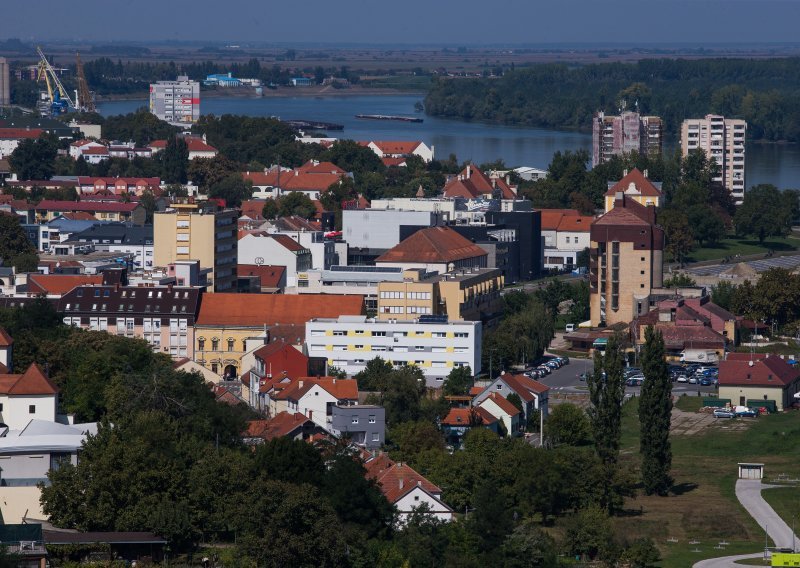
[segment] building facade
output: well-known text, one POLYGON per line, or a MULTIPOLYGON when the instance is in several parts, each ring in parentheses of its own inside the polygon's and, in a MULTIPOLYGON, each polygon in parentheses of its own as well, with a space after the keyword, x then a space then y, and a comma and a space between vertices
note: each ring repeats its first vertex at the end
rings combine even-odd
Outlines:
POLYGON ((660 155, 662 148, 662 122, 660 117, 652 116, 642 116, 638 112, 624 111, 619 115, 606 115, 602 112, 596 113, 593 118, 593 144, 592 165, 596 166, 609 161, 613 156, 634 151, 644 155, 660 155))
POLYGON ((0 106, 11 104, 10 97, 10 79, 9 64, 6 58, 0 58, 0 106))
POLYGON ((653 288, 661 288, 663 281, 663 263, 664 231, 656 224, 655 207, 646 207, 620 192, 616 197, 614 207, 592 224, 590 234, 590 309, 592 326, 608 326, 622 322, 627 323, 648 312, 650 307, 650 295, 653 288))
POLYGON ((188 128, 200 118, 200 84, 195 81, 189 80, 187 76, 178 76, 176 81, 159 81, 150 85, 150 100, 149 104, 150 112, 160 119, 170 123, 188 128))
POLYGON ((174 203, 168 211, 154 213, 154 265, 164 267, 177 261, 200 260, 200 267, 212 269, 209 279, 209 285, 216 291, 226 291, 235 290, 236 284, 237 252, 237 230, 236 226, 237 214, 236 210, 204 210, 194 203, 174 203))
POLYGON ((441 387, 444 379, 453 368, 469 366, 475 375, 481 372, 481 352, 482 326, 481 322, 463 321, 446 322, 443 318, 429 318, 386 320, 371 319, 364 316, 342 316, 338 318, 313 318, 306 325, 306 341, 309 357, 320 357, 327 360, 328 365, 341 369, 350 376, 364 369, 369 360, 380 357, 396 366, 417 365, 425 374, 428 387, 441 387))
POLYGON ((334 405, 331 409, 330 421, 327 425, 328 430, 334 435, 340 438, 347 437, 351 442, 368 449, 379 449, 385 441, 385 410, 382 406, 370 405, 334 405))
POLYGON ((746 120, 736 119, 727 119, 722 116, 709 114, 705 118, 684 120, 681 127, 681 152, 684 157, 694 150, 702 150, 708 157, 716 162, 720 169, 719 175, 713 180, 720 183, 730 191, 735 201, 739 202, 743 200, 746 186, 745 173, 745 141, 747 125, 746 120))

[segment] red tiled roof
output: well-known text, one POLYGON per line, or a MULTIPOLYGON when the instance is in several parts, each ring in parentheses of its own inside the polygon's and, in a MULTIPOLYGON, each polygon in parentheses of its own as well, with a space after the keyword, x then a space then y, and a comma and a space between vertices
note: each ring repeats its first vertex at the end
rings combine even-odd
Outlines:
POLYGON ((289 251, 296 252, 307 250, 296 241, 287 235, 278 234, 266 235, 273 239, 280 244, 289 251))
POLYGON ((563 216, 565 215, 580 216, 580 211, 573 209, 540 209, 541 226, 541 230, 557 230, 563 216))
POLYGON ((615 202, 615 207, 598 218, 593 224, 597 226, 614 226, 625 225, 648 226, 652 225, 654 221, 654 208, 642 205, 633 199, 625 196, 624 203, 615 202))
POLYGON ((364 300, 362 295, 342 295, 310 294, 296 295, 262 294, 211 293, 203 295, 197 319, 197 326, 237 326, 261 328, 265 325, 280 324, 293 324, 301 326, 313 318, 336 318, 342 315, 364 315, 364 300))
POLYGON ((370 141, 384 154, 395 155, 393 154, 402 155, 410 155, 423 143, 420 141, 370 141))
POLYGON ((430 494, 438 497, 441 493, 441 489, 403 462, 395 462, 382 455, 366 463, 367 477, 375 480, 388 501, 393 504, 416 487, 420 487, 430 494))
POLYGON ((0 328, 0 347, 7 347, 13 345, 13 339, 4 328, 0 328))
POLYGON ((211 152, 216 153, 217 149, 203 141, 203 139, 198 137, 185 137, 184 139, 187 145, 189 152, 211 152))
POLYGON ((247 430, 243 433, 243 437, 259 437, 268 440, 286 436, 301 428, 307 423, 312 421, 301 413, 291 413, 284 411, 279 413, 274 417, 268 420, 261 420, 249 421, 247 424, 247 430))
POLYGON ((729 385, 742 386, 756 386, 781 388, 792 384, 800 378, 800 371, 776 355, 769 355, 761 359, 754 357, 751 365, 749 354, 747 360, 741 360, 737 358, 729 359, 719 362, 719 386, 729 385))
POLYGON ((245 172, 241 174, 246 181, 251 181, 254 186, 279 187, 285 191, 303 191, 324 192, 333 184, 338 182, 347 174, 342 171, 335 173, 319 173, 315 171, 297 169, 279 172, 276 167, 265 172, 245 172))
POLYGON ((592 216, 574 215, 563 215, 559 223, 557 229, 559 231, 582 232, 589 233, 593 218, 592 216))
POLYGON ((89 147, 82 151, 82 155, 108 155, 108 148, 102 147, 89 147))
POLYGON ((39 366, 33 362, 23 374, 10 374, 0 375, 0 394, 13 395, 49 395, 58 393, 58 389, 44 374, 39 366))
POLYGON ((428 263, 442 263, 487 256, 487 252, 454 230, 447 227, 430 227, 418 231, 376 259, 376 262, 386 262, 401 263, 405 262, 428 263))
POLYGON ((385 166, 390 167, 400 167, 406 165, 406 157, 383 157, 381 159, 385 166))
MULTIPOLYGON (((306 376, 308 373, 308 357, 290 344, 282 341, 274 341, 254 351, 254 356, 264 363, 265 370, 265 374, 275 378, 306 376)), ((249 377, 247 382, 249 385, 249 377)))
POLYGON ((44 133, 43 129, 10 128, 0 128, 0 139, 5 139, 9 140, 16 139, 33 139, 37 138, 44 133))
POLYGON ((117 185, 136 186, 144 185, 153 188, 159 188, 162 179, 158 177, 104 177, 78 176, 78 183, 83 186, 104 184, 113 187, 117 185))
POLYGON ((710 327, 703 325, 679 325, 658 323, 655 327, 661 332, 664 339, 665 348, 674 350, 683 349, 687 347, 704 348, 723 350, 725 343, 725 338, 710 327))
POLYGON ((260 220, 264 219, 263 214, 263 209, 266 203, 266 200, 247 200, 242 202, 241 209, 242 215, 247 216, 255 220, 260 220))
POLYGON ((331 162, 324 162, 314 163, 314 161, 309 161, 296 169, 304 173, 319 174, 333 174, 342 175, 346 174, 346 171, 331 162))
POLYGON ((289 400, 298 401, 315 386, 319 386, 339 401, 348 400, 358 400, 358 388, 356 379, 337 379, 333 377, 297 377, 292 379, 289 383, 272 397, 276 400, 289 400))
POLYGON ((449 412, 445 418, 441 420, 441 424, 451 426, 479 426, 491 424, 497 422, 497 418, 481 407, 475 407, 471 408, 451 408, 449 412))
POLYGON ((262 288, 277 288, 283 279, 286 270, 286 266, 270 265, 239 264, 237 267, 237 275, 241 277, 244 276, 256 276, 260 277, 261 285, 262 288))
POLYGON ((634 168, 625 176, 608 190, 604 196, 613 196, 619 192, 629 192, 630 184, 634 184, 638 194, 645 196, 657 197, 661 197, 661 192, 638 168, 634 168))
POLYGON ((44 294, 63 295, 73 290, 75 287, 83 285, 98 285, 103 284, 103 275, 95 275, 37 274, 30 274, 28 278, 28 290, 29 294, 44 294))
POLYGON ((87 212, 77 211, 79 212, 65 212, 61 214, 61 217, 68 220, 96 220, 95 216, 87 212))
POLYGON ((511 416, 516 416, 514 415, 520 414, 520 410, 504 397, 498 393, 492 392, 487 399, 484 399, 481 404, 485 401, 490 400, 496 404, 502 411, 511 416))
POLYGON ((70 201, 42 200, 34 209, 41 211, 86 211, 117 212, 126 213, 134 211, 140 205, 137 203, 115 202, 80 202, 70 201))
POLYGON ((482 393, 484 391, 484 387, 478 386, 474 386, 469 389, 468 395, 473 396, 473 397, 478 395, 482 393))
POLYGON ((444 186, 444 197, 461 197, 469 199, 482 198, 491 198, 494 194, 495 190, 499 190, 502 199, 516 199, 516 195, 509 185, 501 178, 490 178, 476 166, 472 165, 467 165, 463 171, 459 174, 450 179, 444 186))
POLYGON ((505 373, 501 377, 510 388, 519 395, 523 402, 531 402, 539 395, 549 391, 549 387, 537 381, 520 374, 516 375, 505 373))

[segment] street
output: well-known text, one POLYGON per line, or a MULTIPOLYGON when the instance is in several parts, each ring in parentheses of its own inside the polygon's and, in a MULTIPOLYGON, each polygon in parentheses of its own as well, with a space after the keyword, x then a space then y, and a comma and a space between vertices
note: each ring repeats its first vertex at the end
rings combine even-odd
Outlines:
MULTIPOLYGON (((584 359, 570 358, 570 363, 554 371, 549 375, 538 380, 550 387, 551 391, 570 393, 588 393, 586 382, 579 379, 580 375, 585 372, 591 372, 593 368, 592 360, 584 359)), ((696 395, 700 392, 702 396, 716 394, 717 390, 715 386, 702 386, 698 384, 681 383, 675 382, 673 386, 673 394, 680 396, 681 394, 696 395)), ((641 387, 626 387, 626 394, 638 396, 641 387)))

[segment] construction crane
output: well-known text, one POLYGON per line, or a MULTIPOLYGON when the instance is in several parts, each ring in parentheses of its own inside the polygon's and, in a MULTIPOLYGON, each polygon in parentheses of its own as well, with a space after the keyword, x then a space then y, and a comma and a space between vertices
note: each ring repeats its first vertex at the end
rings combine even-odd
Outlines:
POLYGON ((76 52, 76 69, 78 89, 76 101, 76 107, 82 112, 95 112, 96 108, 92 94, 89 90, 87 81, 86 80, 82 63, 79 53, 76 52))
POLYGON ((69 110, 78 110, 78 96, 76 91, 76 95, 75 102, 71 99, 52 66, 46 58, 40 47, 37 47, 37 52, 40 58, 38 69, 38 80, 45 80, 47 87, 47 98, 46 102, 47 106, 44 110, 51 115, 59 115, 69 110))

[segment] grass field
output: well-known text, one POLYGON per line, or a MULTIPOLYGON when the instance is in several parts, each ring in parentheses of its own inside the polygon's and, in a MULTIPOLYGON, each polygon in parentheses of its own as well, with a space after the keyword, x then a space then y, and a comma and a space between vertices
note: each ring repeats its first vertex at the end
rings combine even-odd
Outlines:
POLYGON ((697 412, 703 405, 703 397, 693 396, 680 396, 675 404, 675 407, 685 412, 697 412))
MULTIPOLYGON (((800 444, 795 443, 800 435, 800 413, 787 413, 767 416, 754 421, 748 429, 733 431, 725 421, 710 427, 698 436, 672 436, 674 491, 669 497, 646 496, 641 494, 625 503, 629 514, 614 518, 617 531, 631 539, 642 537, 651 537, 660 548, 663 556, 662 568, 685 568, 704 558, 760 551, 763 546, 763 531, 739 504, 734 492, 738 461, 764 462, 767 478, 784 472, 791 477, 800 476, 800 444), (729 542, 723 550, 715 549, 721 541, 729 542)), ((635 470, 639 467, 638 399, 633 399, 626 405, 623 417, 622 463, 635 470)), ((689 407, 692 402, 681 400, 680 405, 689 407)))
POLYGON ((796 534, 798 526, 797 522, 800 515, 800 487, 795 486, 791 487, 785 487, 768 489, 761 492, 763 497, 790 527, 794 526, 796 534))
POLYGON ((791 235, 785 238, 773 237, 761 244, 756 240, 732 237, 724 239, 714 246, 700 248, 692 252, 687 259, 690 263, 724 258, 726 256, 766 254, 770 250, 781 252, 797 250, 800 246, 800 238, 791 235))

